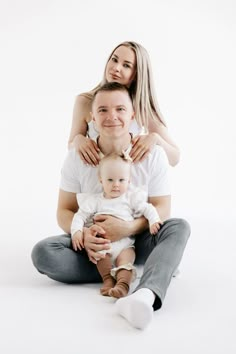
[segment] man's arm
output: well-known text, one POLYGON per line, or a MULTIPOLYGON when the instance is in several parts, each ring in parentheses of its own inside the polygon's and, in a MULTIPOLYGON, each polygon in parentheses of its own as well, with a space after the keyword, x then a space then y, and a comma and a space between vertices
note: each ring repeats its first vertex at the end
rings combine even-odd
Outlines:
POLYGON ((153 197, 149 197, 148 200, 149 204, 150 203, 156 208, 161 220, 161 221, 165 222, 164 221, 170 218, 171 210, 171 196, 169 195, 165 196, 153 197))
MULTIPOLYGON (((138 234, 144 231, 149 228, 148 221, 143 216, 132 221, 125 221, 114 217, 109 215, 99 215, 94 218, 95 224, 103 228, 105 232, 103 236, 113 242, 125 237, 138 234)), ((157 210, 160 217, 161 221, 165 221, 166 219, 170 218, 171 196, 169 194, 168 196, 152 197, 148 197, 148 202, 152 204, 157 210)))
POLYGON ((64 191, 60 189, 59 192, 58 200, 57 213, 57 218, 58 224, 66 233, 70 234, 71 229, 71 225, 74 214, 77 212, 78 208, 78 204, 76 198, 76 194, 74 193, 64 191))
MULTIPOLYGON (((71 226, 72 220, 74 216, 78 209, 78 205, 75 193, 67 192, 60 189, 59 192, 57 212, 57 216, 58 224, 66 233, 70 234, 71 230, 71 226)), ((98 254, 95 252, 102 250, 110 248, 108 240, 101 238, 96 237, 97 233, 103 234, 103 229, 94 225, 90 229, 84 228, 83 233, 84 231, 84 245, 89 257, 90 261, 96 264, 98 259, 103 258, 103 254, 98 254)))
POLYGON ((98 215, 94 217, 94 223, 102 228, 105 232, 106 233, 102 235, 113 242, 121 239, 122 238, 134 235, 140 233, 148 228, 148 224, 147 220, 143 217, 138 218, 132 221, 127 221, 108 215, 98 215))

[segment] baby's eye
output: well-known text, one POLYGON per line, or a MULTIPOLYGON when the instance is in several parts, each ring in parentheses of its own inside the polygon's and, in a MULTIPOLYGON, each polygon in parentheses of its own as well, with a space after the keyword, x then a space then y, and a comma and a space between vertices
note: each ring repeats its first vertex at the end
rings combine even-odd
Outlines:
POLYGON ((124 182, 125 180, 126 179, 122 178, 118 180, 121 182, 124 182))
POLYGON ((107 180, 110 182, 114 181, 110 178, 110 179, 107 180))

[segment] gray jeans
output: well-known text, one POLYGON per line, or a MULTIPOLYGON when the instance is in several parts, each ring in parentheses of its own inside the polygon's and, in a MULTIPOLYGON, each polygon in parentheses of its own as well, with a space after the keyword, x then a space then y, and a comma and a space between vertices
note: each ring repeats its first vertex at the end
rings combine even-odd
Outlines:
MULTIPOLYGON (((143 274, 135 291, 141 288, 148 288, 156 294, 156 300, 153 306, 154 310, 159 309, 162 305, 166 292, 174 272, 177 268, 181 260, 188 239, 190 234, 190 225, 183 219, 172 218, 164 222, 158 233, 154 236, 147 231, 137 235, 135 242, 136 264, 144 264, 143 274)), ((90 283, 101 282, 101 278, 96 266, 88 258, 85 250, 76 252, 72 249, 71 236, 66 234, 64 235, 49 237, 37 243, 32 250, 32 260, 34 265, 40 273, 44 274, 54 280, 66 283, 90 283)))

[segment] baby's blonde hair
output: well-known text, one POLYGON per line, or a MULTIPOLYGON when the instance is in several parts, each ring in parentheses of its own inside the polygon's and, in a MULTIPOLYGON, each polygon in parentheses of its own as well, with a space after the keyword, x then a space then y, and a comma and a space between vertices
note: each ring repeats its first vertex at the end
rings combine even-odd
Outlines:
POLYGON ((126 152, 122 151, 121 153, 115 153, 115 152, 105 155, 100 161, 98 167, 98 176, 102 175, 101 174, 101 170, 104 164, 108 161, 119 161, 130 165, 131 167, 132 160, 128 154, 126 152))

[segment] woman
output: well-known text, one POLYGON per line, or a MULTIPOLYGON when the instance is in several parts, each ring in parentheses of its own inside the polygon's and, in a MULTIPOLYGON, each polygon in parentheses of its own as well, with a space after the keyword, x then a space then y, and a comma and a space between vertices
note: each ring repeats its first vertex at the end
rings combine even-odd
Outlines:
POLYGON ((86 163, 96 165, 99 163, 99 150, 94 140, 98 134, 92 123, 90 114, 92 97, 99 87, 106 82, 118 82, 128 87, 133 101, 136 120, 131 128, 131 132, 135 136, 132 141, 133 146, 130 155, 134 162, 142 161, 155 144, 162 146, 166 153, 171 166, 175 166, 179 161, 180 151, 169 135, 168 130, 159 110, 156 100, 149 57, 147 52, 141 45, 134 42, 123 42, 114 49, 108 59, 105 69, 103 80, 99 85, 89 92, 78 95, 75 102, 73 113, 73 118, 69 141, 69 147, 73 146, 79 154, 82 160, 86 163))

